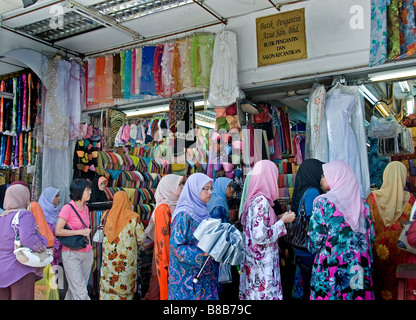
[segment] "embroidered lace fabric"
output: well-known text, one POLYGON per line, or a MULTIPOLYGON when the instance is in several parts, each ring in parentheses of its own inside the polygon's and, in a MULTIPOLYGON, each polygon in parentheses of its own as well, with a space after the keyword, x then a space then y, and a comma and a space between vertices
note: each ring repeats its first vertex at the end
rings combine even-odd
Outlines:
POLYGON ((237 42, 235 33, 225 30, 216 35, 213 54, 213 61, 210 79, 210 89, 208 98, 208 102, 212 105, 219 106, 228 106, 235 102, 239 95, 237 71, 237 42))
POLYGON ((44 78, 48 89, 46 94, 44 114, 44 145, 49 148, 56 149, 62 149, 67 147, 69 139, 67 111, 67 91, 71 65, 68 61, 62 60, 58 60, 54 58, 46 61, 47 67, 42 69, 45 71, 44 78))

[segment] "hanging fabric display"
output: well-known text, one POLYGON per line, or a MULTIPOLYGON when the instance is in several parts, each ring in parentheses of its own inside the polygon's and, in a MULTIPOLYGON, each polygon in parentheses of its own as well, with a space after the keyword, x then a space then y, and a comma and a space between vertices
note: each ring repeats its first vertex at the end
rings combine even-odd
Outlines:
POLYGON ((175 87, 174 74, 174 66, 175 42, 171 41, 165 44, 164 47, 162 59, 161 64, 161 91, 160 95, 163 97, 167 97, 171 96, 176 93, 175 87))
POLYGON ((140 82, 140 95, 155 95, 155 83, 153 75, 153 66, 156 46, 147 46, 142 48, 142 62, 140 82))
POLYGON ((366 139, 366 134, 364 124, 364 102, 357 86, 348 86, 337 83, 327 94, 325 112, 328 137, 328 161, 337 160, 342 160, 351 166, 359 182, 361 198, 366 199, 370 191, 369 172, 366 139))
POLYGON ((400 27, 399 16, 400 12, 401 0, 390 0, 390 4, 387 8, 387 59, 392 60, 396 59, 400 54, 400 27))
POLYGON ((326 122, 325 111, 325 100, 326 90, 324 85, 318 85, 312 92, 308 100, 307 109, 306 143, 305 151, 306 153, 306 158, 314 158, 326 163, 328 160, 328 142, 326 122))
POLYGON ((169 142, 170 146, 173 147, 173 151, 174 155, 182 155, 185 151, 185 149, 195 142, 195 134, 194 130, 195 126, 195 117, 193 104, 186 100, 182 99, 171 99, 169 106, 169 131, 173 134, 173 138, 169 142))
POLYGON ((371 37, 370 58, 370 62, 369 67, 379 65, 383 63, 387 60, 387 7, 390 1, 382 0, 371 0, 371 37))
POLYGON ((388 60, 399 60, 407 57, 412 56, 416 53, 416 35, 414 31, 416 28, 414 0, 371 0, 371 37, 369 61, 369 67, 379 65, 388 60))
POLYGON ((22 75, 9 79, 0 81, 0 91, 13 93, 13 99, 1 98, 0 103, 0 168, 7 169, 5 168, 14 169, 30 166, 35 163, 32 150, 35 143, 32 132, 36 115, 37 115, 38 91, 32 89, 39 85, 40 81, 38 77, 34 76, 30 73, 23 73, 22 75), (15 133, 10 129, 14 123, 15 133))
POLYGON ((210 73, 212 64, 213 56, 213 51, 215 39, 215 35, 211 34, 195 34, 192 39, 191 54, 191 62, 193 81, 196 87, 203 88, 208 88, 210 83, 210 73))
POLYGON ((222 106, 228 106, 235 102, 240 95, 240 91, 238 86, 237 63, 237 47, 236 34, 230 31, 224 30, 216 35, 213 53, 213 60, 210 78, 210 89, 208 99, 209 105, 222 106))

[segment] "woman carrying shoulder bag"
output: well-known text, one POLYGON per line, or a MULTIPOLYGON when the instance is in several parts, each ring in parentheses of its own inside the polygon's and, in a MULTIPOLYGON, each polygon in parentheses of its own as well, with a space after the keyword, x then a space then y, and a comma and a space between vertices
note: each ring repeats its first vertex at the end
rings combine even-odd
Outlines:
POLYGON ((30 202, 30 191, 26 186, 20 185, 12 185, 6 191, 4 201, 4 207, 5 211, 0 214, 0 300, 34 300, 34 295, 35 281, 40 279, 35 276, 36 268, 25 265, 19 262, 16 258, 14 251, 15 232, 11 226, 13 218, 20 210, 19 217, 18 234, 22 245, 31 249, 39 252, 46 249, 47 241, 45 237, 38 232, 33 214, 26 209, 30 202))
POLYGON ((90 227, 89 210, 85 203, 90 199, 91 191, 91 183, 85 179, 76 179, 71 183, 70 190, 70 195, 71 201, 67 204, 63 206, 60 213, 56 225, 55 232, 55 236, 66 237, 77 235, 85 236, 88 241, 86 247, 78 250, 71 249, 63 245, 62 252, 62 258, 65 274, 68 284, 68 290, 64 300, 91 300, 88 295, 87 286, 93 262, 93 254, 90 237, 90 227), (66 225, 69 229, 65 229, 66 225))

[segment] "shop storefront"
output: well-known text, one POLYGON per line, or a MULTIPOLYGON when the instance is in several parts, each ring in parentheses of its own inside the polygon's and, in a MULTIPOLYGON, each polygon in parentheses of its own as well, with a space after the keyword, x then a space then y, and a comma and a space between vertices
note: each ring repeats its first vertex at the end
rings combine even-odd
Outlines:
MULTIPOLYGON (((226 21, 217 16, 219 22, 176 32, 162 32, 148 41, 137 33, 123 43, 100 38, 101 44, 86 51, 81 38, 77 44, 63 37, 64 51, 33 42, 32 48, 10 45, 12 39, 20 39, 24 30, 20 16, 7 13, 1 28, 2 54, 7 58, 25 65, 27 69, 0 74, 0 175, 0 184, 23 180, 30 182, 33 200, 37 200, 42 190, 48 186, 60 188, 62 204, 69 202, 69 185, 74 178, 93 179, 102 175, 109 181, 105 189, 107 201, 90 204, 92 232, 97 230, 104 212, 111 206, 114 194, 120 190, 126 191, 134 210, 147 226, 155 206, 155 191, 161 178, 168 173, 188 176, 199 171, 213 178, 224 177, 232 179, 237 192, 230 206, 232 222, 238 222, 241 195, 246 175, 259 160, 266 159, 273 161, 279 169, 279 203, 284 211, 289 210, 298 168, 305 159, 315 158, 325 162, 342 159, 351 166, 359 182, 361 198, 366 199, 373 188, 380 188, 384 168, 392 160, 402 161, 408 169, 407 190, 416 193, 415 151, 413 141, 416 134, 414 117, 416 65, 412 49, 416 44, 416 37, 409 31, 412 26, 402 23, 399 9, 390 4, 388 13, 372 7, 372 1, 363 1, 358 5, 353 1, 310 0, 292 2, 229 16, 226 21), (397 32, 391 25, 407 30, 401 47, 397 32), (374 26, 380 20, 381 31, 374 26), (84 46, 82 55, 75 54, 84 46)), ((148 238, 141 249, 139 297, 146 293, 151 271, 153 242, 148 238)), ((94 244, 95 260, 90 284, 92 296, 98 294, 101 257, 101 244, 94 244)), ((65 8, 65 17, 86 7, 73 4, 72 10, 65 8)), ((116 30, 110 28, 108 32, 113 37, 116 30)))

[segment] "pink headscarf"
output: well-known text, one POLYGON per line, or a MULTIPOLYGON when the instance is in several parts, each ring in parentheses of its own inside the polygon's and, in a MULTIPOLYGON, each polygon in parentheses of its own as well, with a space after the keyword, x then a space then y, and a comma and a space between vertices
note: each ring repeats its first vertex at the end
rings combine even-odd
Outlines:
POLYGON ((339 160, 334 160, 322 165, 324 175, 328 183, 330 190, 326 193, 321 195, 316 198, 326 198, 335 205, 339 212, 343 214, 345 220, 354 232, 365 234, 366 232, 364 225, 364 217, 363 213, 364 209, 364 203, 360 196, 360 191, 358 181, 353 171, 349 165, 343 161, 339 160))
POLYGON ((268 160, 261 160, 256 163, 252 171, 251 178, 241 218, 241 223, 245 228, 246 222, 246 216, 250 205, 253 199, 258 196, 263 195, 268 201, 271 207, 270 212, 270 218, 268 222, 266 221, 267 225, 270 226, 274 224, 277 220, 277 217, 273 209, 274 201, 279 197, 278 186, 278 180, 279 172, 277 166, 272 161, 268 160))

